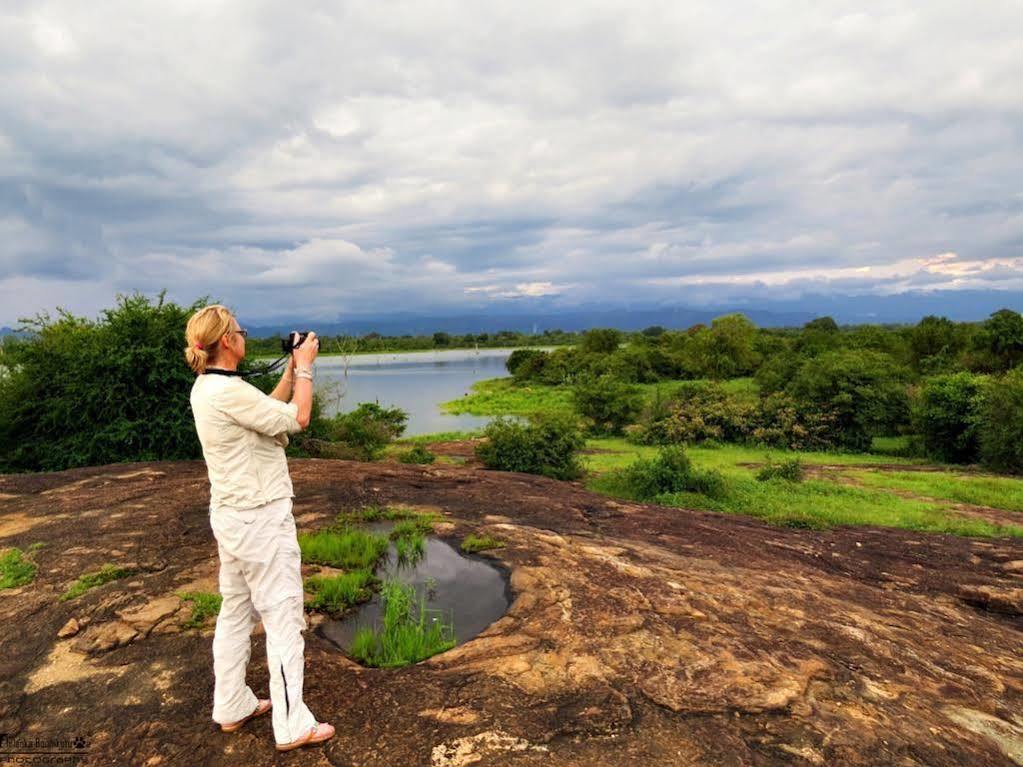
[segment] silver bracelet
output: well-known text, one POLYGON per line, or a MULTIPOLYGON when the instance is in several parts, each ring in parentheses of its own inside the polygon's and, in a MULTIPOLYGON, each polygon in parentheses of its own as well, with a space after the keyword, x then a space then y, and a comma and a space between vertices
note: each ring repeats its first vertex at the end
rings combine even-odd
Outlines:
POLYGON ((311 371, 307 370, 296 370, 295 377, 299 379, 305 379, 313 381, 313 375, 311 371))

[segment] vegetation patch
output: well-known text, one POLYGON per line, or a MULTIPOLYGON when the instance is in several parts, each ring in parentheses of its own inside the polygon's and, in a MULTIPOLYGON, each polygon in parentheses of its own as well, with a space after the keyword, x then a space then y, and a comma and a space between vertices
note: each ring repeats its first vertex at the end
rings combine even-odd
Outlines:
POLYGON ((298 540, 302 555, 302 561, 306 563, 326 565, 347 570, 363 569, 372 571, 379 559, 388 551, 388 541, 386 537, 351 528, 325 530, 314 533, 299 533, 298 540))
POLYGON ((575 479, 583 474, 577 453, 585 445, 585 440, 572 418, 556 416, 535 416, 528 425, 499 418, 488 425, 485 431, 488 440, 476 447, 476 455, 487 468, 505 471, 514 471, 545 475, 557 479, 575 479))
POLYGON ((192 612, 190 618, 182 625, 186 628, 200 628, 206 623, 207 619, 218 614, 222 603, 222 597, 219 593, 203 592, 184 592, 177 594, 182 600, 192 603, 192 612))
POLYGON ((17 548, 13 548, 0 553, 0 589, 16 588, 30 583, 34 578, 38 567, 32 562, 26 559, 23 552, 17 548))
POLYGON ((311 576, 305 579, 305 589, 314 596, 306 602, 307 607, 335 615, 339 615, 355 605, 369 600, 372 595, 371 588, 376 580, 369 570, 356 570, 351 572, 328 576, 311 576))
POLYGON ((375 667, 393 667, 409 665, 451 648, 456 644, 453 623, 444 621, 442 616, 430 614, 439 612, 425 608, 425 596, 416 601, 414 588, 390 579, 382 584, 381 596, 384 606, 383 626, 361 628, 357 631, 349 651, 352 657, 365 665, 375 667))
POLYGON ((469 534, 462 542, 460 547, 463 552, 470 553, 491 549, 503 547, 504 543, 498 539, 488 535, 479 536, 475 534, 469 534))
POLYGON ((766 463, 757 473, 756 479, 763 482, 778 479, 791 482, 800 482, 804 480, 805 473, 802 463, 799 458, 784 460, 778 463, 774 463, 769 457, 766 463))
MULTIPOLYGON (((905 498, 881 487, 856 487, 825 480, 807 480, 801 483, 757 481, 748 465, 764 461, 763 452, 747 446, 725 445, 714 449, 694 448, 686 451, 693 465, 701 470, 716 469, 726 478, 726 493, 716 498, 692 491, 661 493, 652 499, 664 505, 752 516, 774 524, 815 529, 854 525, 868 525, 981 537, 1023 535, 1023 526, 999 525, 957 514, 950 500, 972 485, 973 499, 1001 502, 983 504, 1002 508, 1017 509, 1021 501, 1004 500, 1023 485, 1023 480, 1005 477, 963 477, 962 485, 945 472, 896 472, 855 470, 856 465, 876 463, 881 457, 862 454, 802 452, 778 452, 784 461, 799 458, 803 465, 823 464, 848 466, 851 476, 876 483, 930 483, 926 498, 905 498), (943 485, 949 500, 943 500, 939 492, 943 485)), ((587 443, 606 452, 584 456, 591 473, 586 485, 595 491, 622 498, 637 499, 633 488, 622 484, 619 471, 640 459, 651 460, 657 455, 657 448, 633 445, 623 440, 601 439, 587 443)))
POLYGON ((859 482, 877 488, 901 490, 918 496, 970 504, 1023 513, 1023 479, 990 475, 973 475, 950 471, 928 471, 906 472, 878 471, 870 472, 860 470, 849 473, 859 482))
POLYGON ((136 569, 119 567, 111 563, 105 563, 99 571, 82 575, 70 586, 60 598, 61 602, 77 598, 88 591, 112 581, 127 577, 135 573, 136 569))
POLYGON ((617 470, 602 478, 600 485, 606 489, 636 500, 652 500, 663 494, 685 492, 701 494, 716 498, 725 495, 726 483, 723 475, 714 470, 704 471, 694 469, 682 446, 668 446, 661 449, 654 459, 639 459, 626 468, 617 470))
POLYGON ((399 462, 407 464, 431 464, 436 460, 436 456, 419 443, 408 450, 398 453, 397 457, 399 462))

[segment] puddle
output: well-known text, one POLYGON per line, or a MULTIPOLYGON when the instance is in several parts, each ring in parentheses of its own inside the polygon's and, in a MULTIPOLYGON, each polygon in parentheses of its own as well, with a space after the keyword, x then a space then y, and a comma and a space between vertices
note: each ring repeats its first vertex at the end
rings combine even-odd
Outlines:
MULTIPOLYGON (((490 562, 479 557, 464 554, 449 543, 427 535, 424 555, 415 563, 399 563, 395 546, 392 541, 387 554, 375 571, 375 575, 382 580, 393 579, 413 587, 417 601, 423 596, 429 615, 443 615, 446 621, 453 622, 456 644, 460 645, 477 635, 506 612, 512 597, 507 574, 490 562)), ((378 626, 382 623, 383 607, 379 593, 375 593, 371 600, 340 620, 327 619, 316 629, 318 633, 345 651, 349 648, 357 630, 364 626, 378 626)), ((395 523, 387 521, 357 525, 360 530, 388 535, 395 523)))

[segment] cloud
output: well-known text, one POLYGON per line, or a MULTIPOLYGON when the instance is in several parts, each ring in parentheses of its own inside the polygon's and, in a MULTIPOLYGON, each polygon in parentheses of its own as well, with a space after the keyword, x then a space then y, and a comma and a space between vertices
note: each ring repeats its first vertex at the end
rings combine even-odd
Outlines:
POLYGON ((559 305, 610 300, 665 301, 734 296, 845 290, 882 293, 904 288, 1016 287, 1023 248, 1023 171, 1021 23, 1015 2, 991 0, 981 13, 952 0, 871 7, 830 0, 800 8, 752 2, 706 7, 664 2, 544 4, 530 0, 469 7, 431 0, 393 5, 308 2, 301 9, 273 0, 142 4, 120 0, 17 0, 0 9, 0 78, 0 324, 12 323, 17 307, 50 308, 72 283, 71 308, 110 305, 116 291, 167 289, 180 302, 210 293, 261 320, 283 315, 332 318, 343 312, 472 308, 491 301, 542 298, 559 305))

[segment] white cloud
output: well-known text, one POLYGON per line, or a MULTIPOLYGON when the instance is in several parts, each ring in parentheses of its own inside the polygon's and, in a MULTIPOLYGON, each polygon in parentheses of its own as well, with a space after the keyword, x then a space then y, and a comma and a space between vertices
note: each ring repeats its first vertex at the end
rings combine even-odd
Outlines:
POLYGON ((259 312, 276 286, 274 312, 308 312, 325 317, 350 306, 457 307, 490 299, 544 297, 568 303, 623 296, 662 299, 669 285, 783 285, 888 291, 895 285, 1011 287, 1023 237, 1021 102, 1023 23, 1015 1, 989 0, 981 11, 958 0, 868 6, 835 0, 800 6, 755 2, 697 6, 668 2, 494 3, 471 7, 430 0, 396 4, 281 3, 232 1, 143 4, 121 0, 38 0, 10 4, 0 11, 0 32, 8 43, 0 57, 0 221, 19 221, 0 258, 9 276, 40 276, 21 285, 43 309, 54 299, 45 280, 92 279, 87 295, 166 287, 184 299, 211 292, 259 312), (955 262, 914 267, 915 258, 953 251, 955 262))

